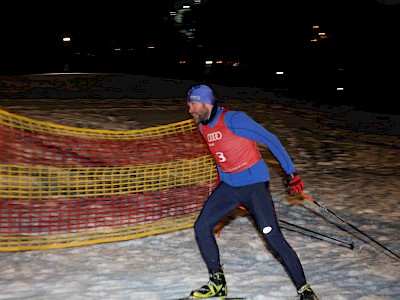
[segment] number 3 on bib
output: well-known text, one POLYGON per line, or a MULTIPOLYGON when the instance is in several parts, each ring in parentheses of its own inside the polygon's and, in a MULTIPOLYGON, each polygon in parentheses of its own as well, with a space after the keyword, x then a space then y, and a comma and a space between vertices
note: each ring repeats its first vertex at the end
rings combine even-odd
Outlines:
POLYGON ((223 152, 216 152, 216 156, 218 157, 218 162, 224 162, 226 161, 226 157, 224 156, 223 152))

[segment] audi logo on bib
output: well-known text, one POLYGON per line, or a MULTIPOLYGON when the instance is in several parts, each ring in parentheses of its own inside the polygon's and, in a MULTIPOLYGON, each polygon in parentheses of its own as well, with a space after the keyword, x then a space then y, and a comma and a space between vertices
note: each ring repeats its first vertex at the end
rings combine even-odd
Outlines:
POLYGON ((220 132, 212 132, 214 133, 207 134, 207 141, 210 142, 214 142, 220 140, 222 137, 222 133, 220 132))

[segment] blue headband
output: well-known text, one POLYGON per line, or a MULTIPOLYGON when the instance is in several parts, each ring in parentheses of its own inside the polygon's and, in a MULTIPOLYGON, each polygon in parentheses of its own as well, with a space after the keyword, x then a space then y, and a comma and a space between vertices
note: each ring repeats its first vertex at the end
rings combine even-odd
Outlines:
POLYGON ((214 105, 216 101, 216 96, 212 89, 209 86, 200 84, 200 85, 193 86, 193 87, 189 89, 187 96, 187 101, 190 102, 197 102, 214 105))

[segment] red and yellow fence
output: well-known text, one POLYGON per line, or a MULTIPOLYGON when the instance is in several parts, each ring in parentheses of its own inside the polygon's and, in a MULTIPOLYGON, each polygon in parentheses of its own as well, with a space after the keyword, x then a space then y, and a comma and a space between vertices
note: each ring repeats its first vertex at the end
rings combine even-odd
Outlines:
POLYGON ((195 220, 206 198, 215 186, 217 175, 212 158, 192 119, 162 126, 136 130, 118 131, 75 128, 35 120, 0 110, 0 251, 16 251, 60 248, 125 240, 192 227, 195 220))

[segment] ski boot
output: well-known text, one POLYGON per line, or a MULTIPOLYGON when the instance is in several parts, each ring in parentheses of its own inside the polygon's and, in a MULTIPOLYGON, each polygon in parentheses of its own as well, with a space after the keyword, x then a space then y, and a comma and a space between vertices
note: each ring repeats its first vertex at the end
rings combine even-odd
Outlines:
POLYGON ((318 300, 317 296, 315 294, 311 288, 310 284, 306 283, 308 284, 303 285, 298 291, 299 299, 302 300, 318 300))
POLYGON ((190 297, 193 299, 197 299, 215 297, 225 298, 227 296, 227 292, 228 292, 224 274, 222 270, 218 270, 220 271, 213 272, 209 274, 209 282, 205 285, 198 289, 191 292, 190 297))

